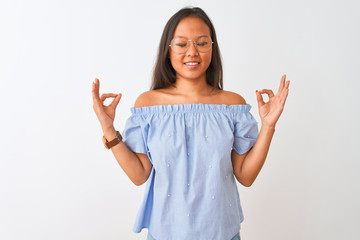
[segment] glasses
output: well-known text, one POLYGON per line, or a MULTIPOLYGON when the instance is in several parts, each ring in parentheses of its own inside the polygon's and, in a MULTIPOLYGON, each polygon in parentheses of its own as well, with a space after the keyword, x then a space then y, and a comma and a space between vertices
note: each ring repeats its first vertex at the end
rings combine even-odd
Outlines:
POLYGON ((201 35, 203 36, 199 36, 196 40, 188 40, 187 38, 178 36, 173 39, 169 45, 174 52, 181 54, 185 53, 189 48, 190 44, 189 42, 193 41, 194 42, 194 46, 198 52, 202 52, 203 53, 207 52, 211 49, 213 42, 212 42, 210 37, 206 35, 201 35))

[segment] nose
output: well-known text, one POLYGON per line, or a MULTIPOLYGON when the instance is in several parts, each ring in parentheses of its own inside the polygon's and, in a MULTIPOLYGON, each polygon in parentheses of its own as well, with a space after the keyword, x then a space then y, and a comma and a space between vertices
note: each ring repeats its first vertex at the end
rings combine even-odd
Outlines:
POLYGON ((186 53, 187 55, 194 56, 198 54, 198 52, 195 46, 195 40, 190 40, 188 41, 189 47, 186 53))

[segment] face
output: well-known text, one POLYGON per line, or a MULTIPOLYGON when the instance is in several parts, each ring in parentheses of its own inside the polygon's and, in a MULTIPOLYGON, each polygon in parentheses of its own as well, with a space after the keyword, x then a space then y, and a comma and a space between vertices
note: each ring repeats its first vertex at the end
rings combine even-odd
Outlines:
MULTIPOLYGON (((212 54, 212 48, 206 52, 198 52, 194 45, 194 41, 190 41, 188 50, 185 53, 181 54, 174 52, 170 47, 169 54, 171 63, 176 72, 176 79, 198 80, 206 80, 206 71, 209 66, 211 62, 212 54)), ((195 17, 186 17, 179 22, 176 28, 174 33, 173 38, 179 37, 179 36, 187 38, 189 40, 196 40, 199 36, 204 35, 210 36, 210 30, 204 21, 199 18, 195 17)))

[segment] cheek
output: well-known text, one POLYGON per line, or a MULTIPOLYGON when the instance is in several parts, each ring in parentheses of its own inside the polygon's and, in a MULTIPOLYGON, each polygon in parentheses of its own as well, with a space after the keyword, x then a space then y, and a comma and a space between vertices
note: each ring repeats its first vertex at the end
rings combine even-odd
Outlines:
POLYGON ((182 59, 181 55, 175 54, 169 54, 170 61, 173 67, 176 68, 174 67, 178 66, 182 64, 182 59))
POLYGON ((206 64, 207 68, 210 64, 212 59, 212 54, 210 54, 212 53, 208 54, 204 56, 203 55, 203 60, 206 64))

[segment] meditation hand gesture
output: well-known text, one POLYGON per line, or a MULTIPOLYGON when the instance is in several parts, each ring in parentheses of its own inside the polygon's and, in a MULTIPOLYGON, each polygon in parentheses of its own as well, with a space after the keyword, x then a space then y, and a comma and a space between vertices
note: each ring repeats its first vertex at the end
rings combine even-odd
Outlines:
POLYGON ((278 91, 276 95, 269 89, 264 89, 260 91, 256 91, 257 98, 260 117, 261 117, 262 125, 265 126, 274 128, 282 112, 288 95, 289 89, 290 80, 285 82, 286 74, 284 74, 281 79, 280 84, 278 91), (269 98, 269 101, 265 103, 261 94, 267 94, 269 98))
POLYGON ((115 116, 115 111, 118 104, 121 98, 121 93, 117 94, 110 93, 102 94, 100 98, 99 95, 99 79, 95 78, 95 80, 92 84, 92 86, 93 108, 99 120, 103 130, 104 131, 108 129, 113 127, 113 123, 115 116), (106 98, 114 98, 114 100, 107 106, 105 106, 103 102, 104 102, 106 98))

